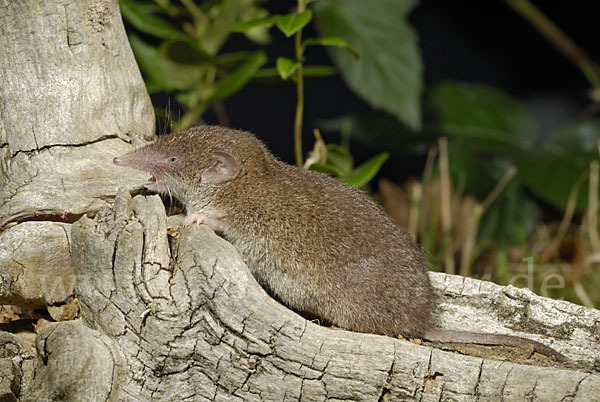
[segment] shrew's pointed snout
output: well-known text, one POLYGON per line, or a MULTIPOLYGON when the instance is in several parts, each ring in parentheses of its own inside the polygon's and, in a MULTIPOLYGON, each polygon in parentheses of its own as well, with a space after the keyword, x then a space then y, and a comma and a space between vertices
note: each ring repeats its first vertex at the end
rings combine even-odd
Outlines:
POLYGON ((131 153, 127 153, 116 157, 112 160, 115 165, 129 167, 138 168, 136 165, 136 159, 132 157, 131 153))

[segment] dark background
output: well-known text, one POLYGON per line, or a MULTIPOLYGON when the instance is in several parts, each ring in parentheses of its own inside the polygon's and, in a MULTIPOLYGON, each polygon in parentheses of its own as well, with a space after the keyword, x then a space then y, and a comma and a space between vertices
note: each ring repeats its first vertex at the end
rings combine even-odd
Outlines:
MULTIPOLYGON (((424 0, 414 9, 409 20, 417 34, 423 60, 425 90, 433 84, 446 80, 454 80, 491 85, 523 102, 534 114, 538 122, 540 141, 553 129, 566 122, 575 119, 590 103, 586 94, 590 86, 580 70, 568 60, 503 1, 445 0, 424 0)), ((263 139, 275 154, 287 162, 293 163, 293 126, 296 95, 292 81, 273 84, 251 83, 224 103, 232 126, 253 132, 263 139)), ((313 145, 312 131, 320 120, 348 114, 370 111, 370 107, 346 87, 340 76, 327 78, 307 79, 305 83, 304 155, 313 145)), ((600 47, 598 43, 598 19, 600 15, 600 2, 579 0, 567 2, 536 1, 536 5, 594 60, 600 61, 600 47)), ((423 159, 410 152, 394 152, 384 166, 382 175, 399 178, 420 174, 423 159)), ((288 39, 276 29, 271 29, 272 43, 266 48, 269 59, 267 67, 273 67, 277 56, 293 57, 293 38, 288 39)), ((319 47, 309 47, 306 53, 307 64, 332 64, 326 51, 319 47)), ((369 145, 352 143, 351 150, 358 162, 385 150, 369 145)), ((222 52, 258 48, 241 35, 233 35, 222 52)), ((295 7, 296 1, 274 1, 262 4, 272 13, 288 13, 295 7)), ((154 106, 162 108, 167 106, 167 95, 153 95, 154 106)), ((325 133, 325 142, 336 142, 340 138, 334 133, 325 133)), ((206 123, 217 123, 216 117, 210 111, 204 115, 206 123)), ((316 36, 312 25, 303 31, 305 37, 316 36)), ((171 101, 171 111, 176 118, 178 106, 171 101)))

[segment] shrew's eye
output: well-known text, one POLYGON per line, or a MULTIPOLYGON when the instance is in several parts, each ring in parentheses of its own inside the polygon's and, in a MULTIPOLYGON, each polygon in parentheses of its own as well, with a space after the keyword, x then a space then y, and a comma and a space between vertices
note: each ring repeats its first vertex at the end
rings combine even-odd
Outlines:
POLYGON ((170 162, 176 162, 177 161, 177 157, 171 157, 170 160, 170 162))

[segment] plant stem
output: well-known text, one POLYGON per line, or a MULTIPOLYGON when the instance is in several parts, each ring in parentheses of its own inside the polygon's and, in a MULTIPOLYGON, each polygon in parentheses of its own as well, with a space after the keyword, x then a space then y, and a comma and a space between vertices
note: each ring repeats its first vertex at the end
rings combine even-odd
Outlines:
POLYGON ((580 188, 589 175, 588 171, 579 177, 571 189, 567 202, 564 215, 558 228, 557 233, 548 246, 540 253, 539 262, 543 263, 547 262, 558 253, 560 245, 572 221, 575 211, 580 188))
POLYGON ((588 215, 589 235, 593 253, 600 253, 600 238, 598 232, 598 203, 599 169, 599 164, 597 160, 593 160, 590 165, 589 188, 588 215))
POLYGON ((505 173, 501 179, 496 185, 492 191, 485 199, 482 204, 482 212, 485 212, 496 199, 508 184, 515 175, 516 175, 517 171, 516 167, 511 166, 505 173))
POLYGON ((198 37, 200 35, 206 30, 206 27, 210 25, 210 21, 207 15, 197 6, 193 0, 181 0, 181 1, 185 7, 192 16, 194 20, 195 33, 194 37, 198 37))
POLYGON ((586 77, 593 87, 600 88, 600 68, 566 35, 536 7, 528 0, 506 0, 509 6, 519 14, 538 30, 541 34, 575 64, 576 64, 586 77))
POLYGON ((455 267, 453 253, 451 230, 452 226, 451 212, 452 206, 452 199, 451 192, 448 155, 448 146, 447 139, 443 137, 439 139, 439 152, 440 174, 440 211, 443 236, 443 247, 445 272, 449 274, 455 274, 455 267))
MULTIPOLYGON (((294 130, 294 138, 296 163, 298 167, 303 167, 302 136, 302 126, 304 102, 303 85, 303 70, 302 59, 303 55, 302 36, 302 29, 299 29, 295 36, 295 47, 296 59, 299 64, 296 71, 297 95, 297 100, 294 130)), ((305 11, 305 4, 303 0, 298 0, 298 13, 305 11)))
POLYGON ((471 267, 473 252, 475 246, 478 228, 481 217, 483 213, 483 209, 481 204, 476 204, 473 210, 468 223, 467 239, 463 245, 461 253, 461 263, 459 272, 461 276, 470 277, 472 272, 471 267))

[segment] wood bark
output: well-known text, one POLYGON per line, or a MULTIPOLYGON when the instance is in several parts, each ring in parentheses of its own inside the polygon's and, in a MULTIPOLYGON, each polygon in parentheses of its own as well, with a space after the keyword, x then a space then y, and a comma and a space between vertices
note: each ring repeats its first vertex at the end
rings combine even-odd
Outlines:
POLYGON ((440 303, 438 321, 442 326, 523 335, 550 345, 578 362, 580 370, 559 366, 542 356, 528 357, 528 351, 516 351, 517 362, 509 362, 498 348, 485 348, 483 357, 470 356, 409 341, 324 327, 309 321, 275 301, 258 284, 233 247, 205 226, 180 227, 176 217, 167 219, 161 199, 157 196, 132 198, 123 190, 117 197, 114 209, 103 210, 95 219, 83 218, 73 225, 72 238, 77 291, 83 315, 83 323, 58 323, 44 328, 38 338, 39 372, 25 400, 51 399, 88 400, 90 395, 105 400, 275 401, 376 400, 587 400, 600 394, 600 376, 597 372, 600 359, 599 311, 539 297, 528 291, 450 275, 432 274, 440 303), (61 373, 60 381, 54 378, 61 367, 70 367, 61 373))

